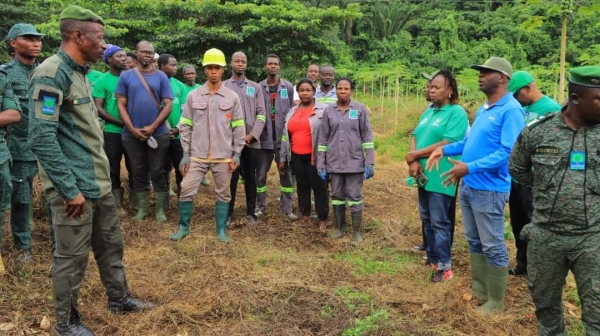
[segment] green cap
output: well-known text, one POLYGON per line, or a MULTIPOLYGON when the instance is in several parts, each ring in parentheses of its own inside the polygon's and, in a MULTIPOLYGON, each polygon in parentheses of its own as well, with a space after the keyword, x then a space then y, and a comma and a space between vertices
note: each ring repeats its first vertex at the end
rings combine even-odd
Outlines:
POLYGON ((422 72, 422 76, 428 80, 429 81, 434 80, 432 79, 436 77, 435 76, 439 73, 439 71, 435 71, 435 72, 431 74, 423 73, 422 72))
POLYGON ((499 72, 505 75, 510 78, 512 77, 512 66, 510 62, 504 58, 496 57, 492 56, 482 65, 474 65, 470 68, 480 71, 485 70, 491 70, 499 72))
POLYGON ((61 12, 60 17, 60 21, 64 20, 69 19, 80 21, 84 21, 95 22, 100 24, 104 26, 104 22, 102 18, 90 10, 74 5, 70 5, 61 12))
POLYGON ((508 85, 508 89, 509 91, 514 93, 533 82, 534 80, 533 76, 528 72, 526 71, 518 71, 513 74, 513 75, 510 80, 508 85))
POLYGON ((586 87, 596 88, 600 88, 600 66, 581 66, 583 67, 578 67, 571 70, 571 76, 569 79, 570 83, 586 87))
POLYGON ((45 35, 38 32, 36 28, 33 25, 24 23, 20 23, 13 25, 8 34, 8 40, 13 40, 20 36, 29 35, 37 36, 41 37, 45 35))

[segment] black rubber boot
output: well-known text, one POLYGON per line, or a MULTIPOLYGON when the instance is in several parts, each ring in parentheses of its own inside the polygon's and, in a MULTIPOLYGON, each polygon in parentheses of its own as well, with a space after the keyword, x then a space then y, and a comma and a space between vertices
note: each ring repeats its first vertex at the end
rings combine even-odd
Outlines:
POLYGON ((344 237, 346 233, 346 229, 345 214, 346 208, 345 204, 343 205, 333 205, 334 214, 336 227, 337 230, 331 235, 331 238, 336 239, 338 239, 344 237))
POLYGON ((356 212, 352 212, 351 214, 353 225, 353 230, 354 228, 352 240, 355 242, 362 242, 363 240, 360 234, 360 229, 362 225, 362 211, 358 211, 356 212))

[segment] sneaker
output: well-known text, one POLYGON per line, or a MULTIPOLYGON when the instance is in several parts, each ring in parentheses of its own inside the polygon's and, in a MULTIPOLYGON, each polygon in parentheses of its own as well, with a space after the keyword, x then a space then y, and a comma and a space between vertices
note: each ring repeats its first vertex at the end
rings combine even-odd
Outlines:
POLYGON ((426 251, 426 247, 423 245, 417 245, 413 246, 412 250, 417 252, 422 251, 426 251))
POLYGON ((128 295, 120 299, 108 299, 108 309, 113 313, 117 314, 121 314, 143 310, 148 310, 154 308, 155 306, 154 302, 138 299, 128 295))
POLYGON ((257 210, 255 213, 255 217, 259 217, 265 215, 266 211, 257 210))
POLYGON ((297 217, 294 213, 290 213, 286 215, 287 218, 293 221, 298 220, 298 215, 297 217))
POLYGON ((453 274, 452 270, 437 270, 433 276, 431 280, 432 283, 448 282, 453 278, 453 274))
POLYGON ((438 270, 438 268, 437 264, 433 263, 428 259, 425 259, 425 260, 421 262, 422 267, 423 266, 430 267, 436 271, 438 270))
POLYGON ((31 263, 34 259, 32 253, 30 249, 26 249, 28 250, 23 250, 21 251, 21 255, 16 259, 17 263, 22 264, 26 264, 31 263))
POLYGON ((258 224, 257 219, 256 219, 252 216, 251 215, 247 215, 245 216, 245 220, 248 224, 252 225, 256 225, 258 224))

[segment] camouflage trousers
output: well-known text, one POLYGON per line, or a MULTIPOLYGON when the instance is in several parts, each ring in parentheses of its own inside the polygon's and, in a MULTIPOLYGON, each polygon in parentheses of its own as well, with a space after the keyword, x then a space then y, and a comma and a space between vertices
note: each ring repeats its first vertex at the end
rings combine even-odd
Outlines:
POLYGON ((118 211, 113 195, 110 193, 98 199, 86 199, 84 212, 81 217, 72 219, 65 214, 63 200, 61 196, 56 196, 50 200, 53 213, 53 220, 56 243, 53 259, 52 274, 55 314, 57 322, 68 323, 70 317, 77 308, 77 303, 80 289, 85 273, 91 248, 98 266, 101 280, 109 299, 120 299, 129 293, 124 267, 122 263, 123 255, 123 241, 121 233, 118 211))
POLYGON ((3 233, 2 222, 3 224, 4 214, 10 205, 10 201, 12 190, 12 184, 10 174, 10 160, 6 160, 4 163, 0 163, 0 252, 1 250, 3 233))
POLYGON ((563 317, 562 293, 569 270, 574 274, 582 310, 582 321, 588 336, 600 336, 600 233, 594 233, 570 236, 558 234, 529 223, 522 229, 521 238, 528 243, 527 257, 528 261, 528 284, 536 310, 536 314, 539 325, 539 335, 550 336, 567 335, 563 317))
POLYGON ((32 205, 31 198, 32 194, 33 180, 38 170, 37 162, 33 161, 13 161, 11 168, 11 175, 13 187, 11 199, 11 217, 10 222, 13 236, 16 247, 20 250, 24 250, 31 249, 31 239, 30 220, 29 216, 32 205))

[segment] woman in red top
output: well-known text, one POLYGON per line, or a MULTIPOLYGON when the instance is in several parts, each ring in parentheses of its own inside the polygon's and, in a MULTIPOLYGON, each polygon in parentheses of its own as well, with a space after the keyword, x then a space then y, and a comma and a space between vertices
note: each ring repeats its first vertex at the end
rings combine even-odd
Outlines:
POLYGON ((319 228, 325 231, 329 209, 329 195, 326 181, 319 178, 316 168, 317 144, 319 128, 324 110, 327 106, 314 100, 315 88, 314 82, 307 78, 303 78, 298 83, 296 87, 301 103, 292 108, 286 117, 281 143, 279 169, 280 174, 286 174, 286 161, 296 177, 299 207, 304 221, 309 221, 311 210, 311 188, 314 194, 315 206, 319 222, 319 228))

